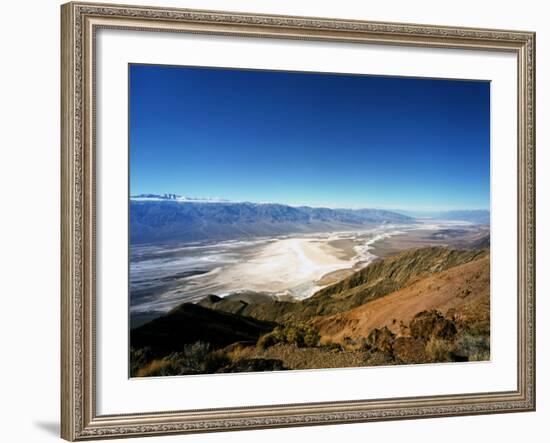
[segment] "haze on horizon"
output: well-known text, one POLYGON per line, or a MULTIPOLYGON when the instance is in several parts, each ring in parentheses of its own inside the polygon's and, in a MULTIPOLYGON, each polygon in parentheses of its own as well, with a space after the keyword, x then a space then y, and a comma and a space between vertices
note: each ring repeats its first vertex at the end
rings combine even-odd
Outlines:
POLYGON ((176 195, 184 198, 191 202, 196 201, 200 202, 231 203, 271 204, 277 204, 295 207, 328 208, 331 209, 377 209, 394 211, 419 212, 453 211, 458 210, 472 211, 489 210, 489 208, 479 207, 424 207, 412 205, 396 207, 392 206, 382 206, 370 204, 368 202, 355 204, 346 206, 338 203, 329 203, 313 204, 306 202, 282 201, 259 201, 245 200, 229 198, 217 195, 205 196, 193 196, 184 194, 178 194, 171 192, 162 192, 158 193, 148 192, 140 194, 132 194, 132 199, 142 198, 146 195, 154 195, 162 197, 169 195, 176 195))
POLYGON ((330 74, 140 65, 130 65, 130 195, 167 193, 204 198, 220 198, 236 201, 281 203, 296 206, 344 208, 371 208, 418 211, 469 210, 489 209, 490 191, 490 87, 489 82, 330 74))

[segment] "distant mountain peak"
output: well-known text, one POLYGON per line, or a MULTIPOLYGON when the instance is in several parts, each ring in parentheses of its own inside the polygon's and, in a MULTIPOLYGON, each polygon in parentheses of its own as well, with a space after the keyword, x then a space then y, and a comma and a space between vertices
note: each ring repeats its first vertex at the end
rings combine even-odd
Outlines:
POLYGON ((138 194, 140 195, 130 196, 130 199, 134 201, 173 201, 177 202, 216 203, 236 203, 236 201, 232 201, 227 199, 218 198, 200 197, 196 197, 184 196, 176 194, 138 194))

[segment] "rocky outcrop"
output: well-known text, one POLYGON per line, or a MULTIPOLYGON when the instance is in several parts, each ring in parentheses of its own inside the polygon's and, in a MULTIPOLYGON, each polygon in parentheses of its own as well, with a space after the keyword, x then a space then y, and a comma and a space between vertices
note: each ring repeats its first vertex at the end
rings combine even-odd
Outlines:
POLYGON ((420 339, 427 340, 431 338, 436 338, 448 340, 452 339, 457 332, 454 322, 445 318, 442 314, 435 310, 423 311, 417 314, 411 321, 409 326, 410 334, 414 337, 420 339))
POLYGON ((371 332, 367 338, 366 342, 367 348, 375 349, 383 352, 392 353, 392 345, 396 336, 386 327, 385 327, 381 329, 375 329, 371 332))
POLYGON ((420 338, 410 337, 399 337, 393 342, 392 347, 393 355, 397 364, 418 364, 430 362, 430 359, 426 352, 426 342, 420 338))

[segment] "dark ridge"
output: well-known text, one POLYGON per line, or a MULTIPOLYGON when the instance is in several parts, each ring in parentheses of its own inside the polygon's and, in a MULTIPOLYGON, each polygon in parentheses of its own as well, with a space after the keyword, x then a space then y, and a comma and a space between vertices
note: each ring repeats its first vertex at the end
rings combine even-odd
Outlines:
POLYGON ((209 343, 213 348, 221 348, 236 342, 256 342, 260 335, 272 330, 277 324, 220 311, 216 311, 193 303, 184 303, 162 316, 131 331, 131 347, 136 349, 143 348, 151 348, 157 356, 181 351, 184 345, 200 341, 209 343))

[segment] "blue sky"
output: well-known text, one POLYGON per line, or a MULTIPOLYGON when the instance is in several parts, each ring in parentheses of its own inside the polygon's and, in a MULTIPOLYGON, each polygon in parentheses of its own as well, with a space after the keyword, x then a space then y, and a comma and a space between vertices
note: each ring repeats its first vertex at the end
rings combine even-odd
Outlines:
POLYGON ((370 207, 432 210, 489 208, 490 86, 488 82, 409 78, 139 65, 130 65, 130 191, 132 195, 144 193, 172 193, 196 197, 218 197, 232 200, 337 207, 370 207))

